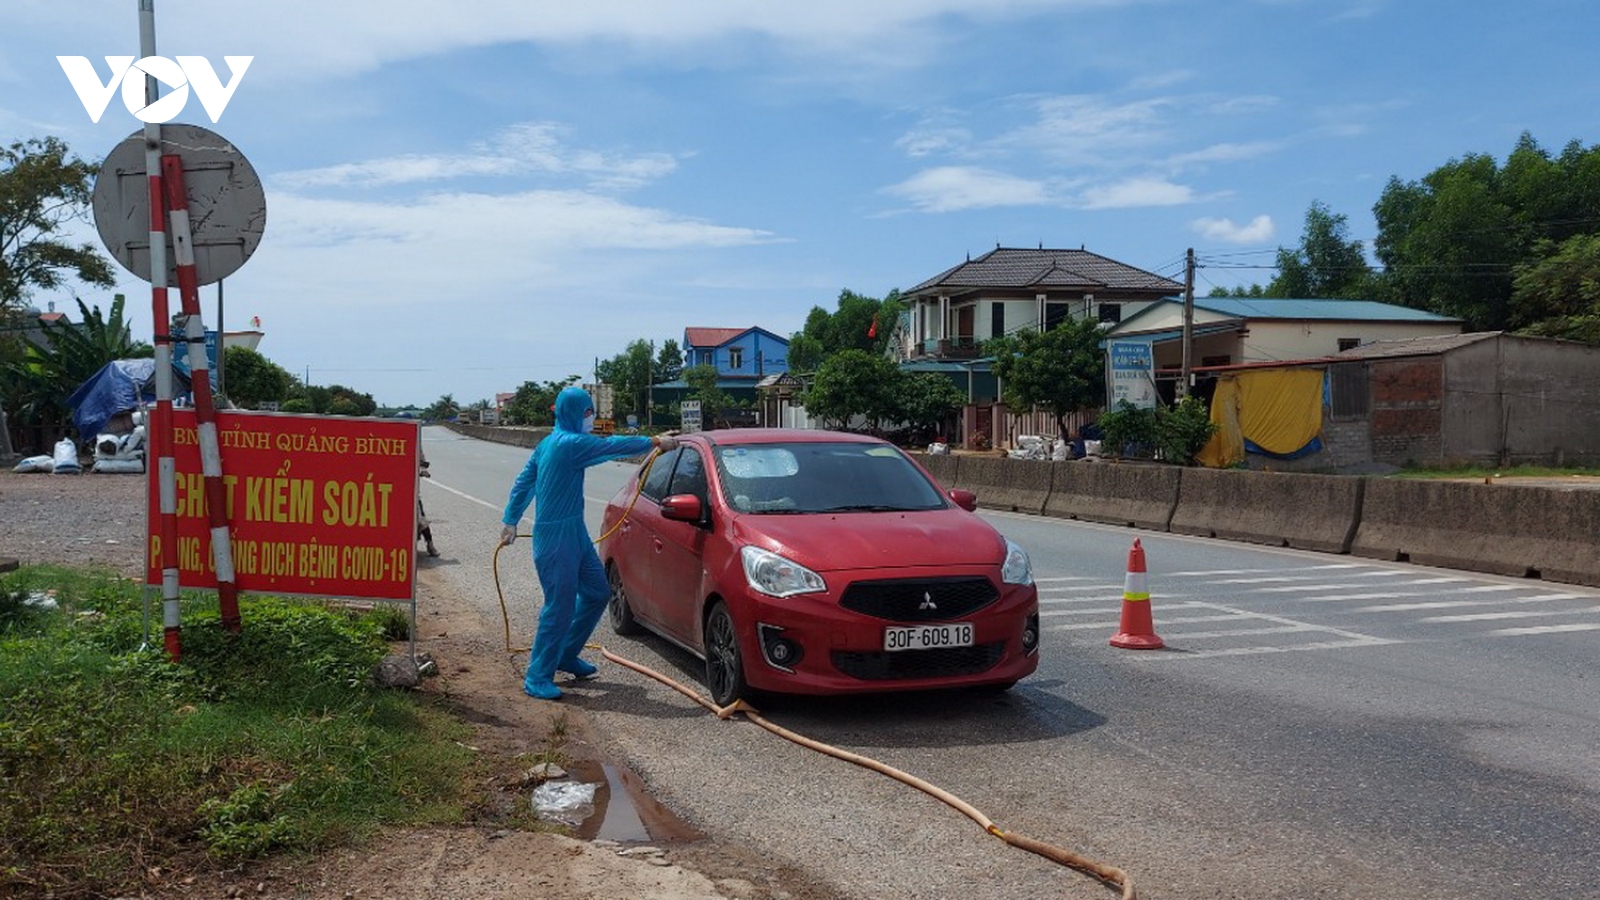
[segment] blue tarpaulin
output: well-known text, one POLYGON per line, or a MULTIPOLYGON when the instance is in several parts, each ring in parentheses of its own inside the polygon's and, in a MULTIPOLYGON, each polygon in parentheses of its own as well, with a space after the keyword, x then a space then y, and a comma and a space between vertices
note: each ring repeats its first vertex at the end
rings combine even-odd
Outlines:
MULTIPOLYGON (((116 414, 137 409, 141 403, 152 404, 155 400, 155 360, 146 358, 119 360, 108 363, 81 385, 68 399, 67 404, 72 410, 73 420, 82 440, 91 440, 99 434, 107 422, 116 414)), ((176 395, 189 392, 190 381, 186 373, 174 366, 172 387, 176 395)))

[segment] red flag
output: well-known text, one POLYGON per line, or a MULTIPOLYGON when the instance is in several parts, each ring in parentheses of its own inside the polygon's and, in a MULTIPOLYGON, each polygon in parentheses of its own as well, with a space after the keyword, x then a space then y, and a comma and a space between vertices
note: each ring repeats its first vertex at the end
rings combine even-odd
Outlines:
POLYGON ((878 323, 878 316, 875 314, 871 324, 867 332, 867 336, 870 338, 875 338, 877 333, 878 323))

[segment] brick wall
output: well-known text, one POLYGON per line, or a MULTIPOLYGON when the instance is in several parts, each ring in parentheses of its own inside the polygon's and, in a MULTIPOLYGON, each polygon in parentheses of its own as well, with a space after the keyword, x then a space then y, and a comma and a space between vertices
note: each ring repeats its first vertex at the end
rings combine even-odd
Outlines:
POLYGON ((1442 358, 1436 356, 1388 361, 1374 360, 1371 371, 1372 402, 1370 415, 1371 451, 1373 460, 1398 465, 1439 461, 1443 453, 1442 420, 1444 375, 1442 358))

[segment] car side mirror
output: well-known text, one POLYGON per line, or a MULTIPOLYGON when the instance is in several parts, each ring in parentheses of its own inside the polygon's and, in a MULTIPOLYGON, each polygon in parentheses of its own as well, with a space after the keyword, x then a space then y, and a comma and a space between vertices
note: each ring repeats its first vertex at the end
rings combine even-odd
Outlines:
POLYGON ((699 497, 692 494, 679 494, 666 497, 661 502, 661 512, 663 517, 670 520, 698 523, 703 519, 703 507, 699 497))
POLYGON ((950 499, 962 508, 968 511, 976 511, 977 507, 977 497, 975 493, 971 491, 959 489, 953 489, 948 492, 950 499))

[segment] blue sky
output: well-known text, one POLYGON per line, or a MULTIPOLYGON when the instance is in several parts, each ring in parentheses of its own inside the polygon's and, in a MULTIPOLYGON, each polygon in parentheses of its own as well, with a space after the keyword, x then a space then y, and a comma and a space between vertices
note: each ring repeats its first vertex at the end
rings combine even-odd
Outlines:
MULTIPOLYGON (((1600 81, 1592 72, 1600 8, 1590 0, 1465 3, 1446 0, 955 0, 645 0, 413 2, 155 0, 158 55, 205 55, 226 81, 225 54, 254 58, 216 124, 193 97, 177 120, 213 129, 239 146, 261 177, 268 203, 267 231, 256 254, 225 283, 226 328, 260 316, 267 357, 316 384, 348 384, 387 405, 487 399, 523 383, 584 375, 635 339, 680 339, 684 326, 761 327, 786 336, 845 288, 877 298, 995 247, 1081 247, 1180 280, 1186 247, 1203 259, 1196 290, 1269 281, 1275 248, 1297 245, 1308 205, 1323 201, 1370 247, 1373 205, 1391 175, 1410 181, 1467 152, 1504 158, 1524 130, 1554 153, 1569 141, 1600 143, 1600 81)), ((141 126, 117 97, 93 124, 55 57, 87 55, 106 78, 105 55, 138 55, 138 0, 0 0, 0 140, 59 135, 82 157, 99 159, 141 126)), ((148 286, 118 269, 140 335, 151 332, 148 286)), ((76 289, 33 297, 76 315, 73 294, 108 307, 105 293, 76 289)), ((201 289, 208 325, 215 326, 215 287, 201 289)), ((92 223, 79 236, 99 245, 92 223)))

